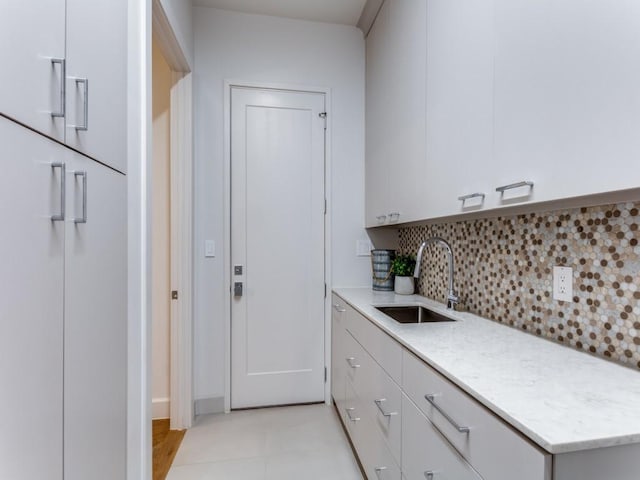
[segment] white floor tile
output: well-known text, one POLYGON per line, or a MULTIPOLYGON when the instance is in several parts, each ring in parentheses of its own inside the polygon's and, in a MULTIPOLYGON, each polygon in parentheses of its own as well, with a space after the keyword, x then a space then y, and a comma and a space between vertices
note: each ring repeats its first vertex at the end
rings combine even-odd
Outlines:
POLYGON ((290 479, 321 480, 363 480, 348 442, 333 408, 323 405, 317 405, 271 408, 241 411, 224 414, 199 417, 194 427, 187 432, 166 480, 286 480, 290 479))

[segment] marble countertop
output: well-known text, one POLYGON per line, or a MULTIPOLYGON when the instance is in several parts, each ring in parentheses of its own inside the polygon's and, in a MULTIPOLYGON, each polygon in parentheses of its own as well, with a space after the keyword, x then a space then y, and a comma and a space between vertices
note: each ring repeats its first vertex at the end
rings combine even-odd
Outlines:
POLYGON ((444 305, 417 295, 396 295, 392 292, 375 292, 367 288, 338 288, 333 291, 354 308, 451 381, 548 452, 557 454, 640 442, 640 372, 595 357, 498 323, 465 312, 448 312, 444 305), (418 303, 455 318, 456 322, 421 324, 398 324, 373 306, 418 303))

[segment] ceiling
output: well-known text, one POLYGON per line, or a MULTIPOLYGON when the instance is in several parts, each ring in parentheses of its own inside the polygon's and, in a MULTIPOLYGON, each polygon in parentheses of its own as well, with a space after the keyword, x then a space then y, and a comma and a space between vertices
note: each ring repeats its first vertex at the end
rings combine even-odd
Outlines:
POLYGON ((194 5, 211 7, 240 12, 292 18, 312 21, 350 25, 356 26, 367 0, 193 0, 194 5))

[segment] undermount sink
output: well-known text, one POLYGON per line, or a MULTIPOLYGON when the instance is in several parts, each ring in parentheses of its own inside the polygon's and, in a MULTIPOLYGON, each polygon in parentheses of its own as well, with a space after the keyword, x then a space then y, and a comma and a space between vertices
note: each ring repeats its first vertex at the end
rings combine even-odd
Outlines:
POLYGON ((397 305, 393 306, 375 306, 376 309, 398 322, 403 324, 412 323, 450 322, 455 320, 422 306, 416 305, 397 305))

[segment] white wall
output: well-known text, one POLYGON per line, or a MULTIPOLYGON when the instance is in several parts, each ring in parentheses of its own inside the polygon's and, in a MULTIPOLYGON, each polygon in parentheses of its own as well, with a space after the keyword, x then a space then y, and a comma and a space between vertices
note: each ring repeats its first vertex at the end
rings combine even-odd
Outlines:
POLYGON ((194 48, 192 11, 191 0, 159 0, 170 24, 179 43, 183 53, 189 65, 193 68, 194 48))
POLYGON ((153 100, 152 111, 153 130, 152 153, 152 189, 151 193, 152 235, 151 239, 152 249, 152 279, 151 283, 152 309, 152 390, 153 418, 169 418, 170 377, 170 248, 170 99, 172 83, 172 73, 157 44, 154 40, 152 58, 152 96, 153 100))
POLYGON ((370 284, 370 258, 355 256, 356 240, 368 238, 363 228, 364 222, 364 41, 361 30, 351 27, 236 13, 201 7, 194 8, 195 56, 195 286, 194 376, 196 400, 223 396, 225 381, 225 338, 223 277, 224 273, 223 248, 228 247, 223 229, 224 141, 223 136, 224 80, 233 80, 331 88, 332 102, 329 108, 331 127, 331 179, 332 279, 327 279, 332 286, 362 286, 370 284), (216 258, 204 258, 204 239, 214 239, 218 248, 216 258))

